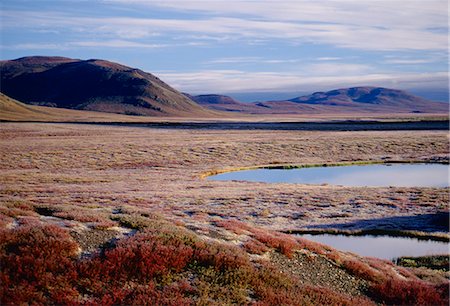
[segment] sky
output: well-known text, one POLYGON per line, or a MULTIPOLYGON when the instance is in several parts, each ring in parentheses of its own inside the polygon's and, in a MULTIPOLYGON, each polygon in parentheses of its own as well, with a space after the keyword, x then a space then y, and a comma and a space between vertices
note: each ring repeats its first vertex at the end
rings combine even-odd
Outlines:
POLYGON ((116 62, 152 73, 178 90, 194 94, 211 93, 276 93, 299 92, 308 93, 352 86, 379 86, 417 91, 448 93, 448 0, 301 0, 293 1, 259 0, 200 1, 180 0, 92 0, 86 1, 64 0, 1 0, 0 5, 0 56, 2 60, 34 55, 59 56, 82 59, 100 58, 116 62))

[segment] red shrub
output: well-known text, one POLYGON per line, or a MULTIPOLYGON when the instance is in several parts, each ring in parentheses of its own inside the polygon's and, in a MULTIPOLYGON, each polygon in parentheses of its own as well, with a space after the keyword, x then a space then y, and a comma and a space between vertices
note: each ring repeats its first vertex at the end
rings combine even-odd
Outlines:
POLYGON ((225 228, 226 229, 238 235, 245 234, 246 231, 249 230, 249 226, 242 222, 237 220, 222 220, 216 222, 216 226, 225 228))
POLYGON ((380 272, 372 268, 367 264, 363 262, 360 260, 355 259, 352 259, 348 260, 344 260, 342 264, 344 268, 354 275, 363 278, 363 279, 375 282, 379 281, 383 276, 380 272))
POLYGON ((275 232, 271 232, 258 229, 254 229, 252 230, 254 238, 263 243, 267 246, 276 249, 286 256, 291 257, 294 251, 300 248, 297 242, 292 236, 275 232))
POLYGON ((112 288, 102 296, 84 304, 108 306, 113 305, 134 305, 138 306, 145 305, 158 305, 177 306, 192 305, 193 301, 189 298, 183 295, 190 290, 189 286, 185 287, 184 283, 178 284, 178 283, 158 289, 152 281, 145 285, 137 285, 133 288, 126 288, 122 287, 112 288))
POLYGON ((118 223, 114 221, 110 220, 104 220, 102 221, 94 222, 94 224, 92 224, 92 228, 100 230, 104 230, 118 225, 118 223))
POLYGON ((398 273, 402 276, 406 278, 413 279, 418 279, 418 277, 413 273, 407 269, 403 267, 399 266, 397 266, 396 269, 398 273))
POLYGON ((332 253, 334 251, 328 247, 317 242, 311 241, 301 237, 297 237, 297 241, 299 244, 300 248, 309 250, 316 253, 317 254, 325 254, 325 250, 326 250, 332 253))
POLYGON ((243 249, 252 254, 258 254, 260 255, 266 253, 269 249, 266 245, 254 239, 251 239, 247 241, 243 244, 243 249))
POLYGON ((4 215, 0 212, 0 228, 2 228, 6 227, 11 224, 14 220, 14 218, 4 215))
POLYGON ((36 226, 40 226, 42 224, 41 220, 37 217, 31 216, 24 216, 17 219, 17 223, 20 225, 32 227, 36 226))
POLYGON ((110 221, 107 216, 100 214, 96 214, 89 210, 82 210, 78 209, 80 210, 61 211, 53 213, 53 216, 69 220, 73 220, 81 222, 101 222, 110 221))
POLYGON ((65 231, 56 226, 24 226, 13 230, 0 232, 0 256, 1 268, 0 275, 1 283, 0 298, 1 304, 42 303, 67 301, 73 299, 76 295, 72 282, 77 276, 74 266, 73 259, 77 252, 78 246, 65 231))
POLYGON ((435 287, 421 281, 414 280, 412 281, 407 281, 395 279, 390 279, 385 282, 373 285, 371 289, 371 293, 376 300, 389 305, 448 305, 448 285, 439 287, 435 287))
POLYGON ((198 265, 206 267, 212 266, 217 270, 222 271, 242 268, 248 266, 250 262, 247 256, 238 248, 234 246, 226 246, 214 243, 206 243, 202 241, 198 241, 194 246, 194 254, 193 258, 198 265))
POLYGON ((170 272, 179 272, 185 267, 192 256, 193 252, 192 248, 179 241, 173 241, 169 243, 154 235, 146 233, 140 233, 130 238, 120 241, 116 247, 107 251, 103 255, 83 264, 80 268, 85 278, 97 277, 106 278, 111 281, 116 282, 120 282, 130 280, 147 281, 151 280, 155 277, 162 277, 166 275, 170 272))

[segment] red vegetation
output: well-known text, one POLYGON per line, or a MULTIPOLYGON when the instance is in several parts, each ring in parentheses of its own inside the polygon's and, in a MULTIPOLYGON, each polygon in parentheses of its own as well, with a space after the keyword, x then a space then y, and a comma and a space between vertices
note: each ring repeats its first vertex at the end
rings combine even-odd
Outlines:
POLYGON ((237 234, 243 234, 247 232, 252 237, 269 248, 273 248, 279 251, 283 254, 289 257, 293 254, 294 251, 301 248, 300 244, 290 235, 272 231, 269 231, 253 227, 250 226, 242 222, 235 220, 229 220, 225 221, 221 221, 216 223, 216 225, 224 228, 233 232, 237 234))
POLYGON ((359 277, 373 282, 377 282, 381 280, 383 276, 380 272, 374 269, 364 262, 360 260, 352 259, 347 259, 349 260, 344 260, 342 264, 344 268, 350 272, 352 274, 359 277))
POLYGON ((240 235, 245 234, 247 230, 249 227, 248 225, 240 221, 231 219, 233 220, 225 220, 217 221, 216 224, 217 226, 222 227, 238 235, 240 235))
POLYGON ((374 298, 375 299, 385 304, 392 305, 448 305, 449 293, 448 284, 435 287, 420 281, 412 280, 414 281, 409 281, 394 279, 389 279, 388 281, 375 285, 371 288, 371 292, 374 298))
POLYGON ((320 243, 308 240, 304 238, 298 237, 297 240, 301 249, 306 249, 315 253, 318 254, 324 255, 326 250, 328 252, 327 256, 331 253, 333 253, 329 247, 325 245, 320 244, 320 243))
MULTIPOLYGON (((184 229, 162 221, 151 221, 145 229, 90 258, 80 259, 77 255, 78 246, 66 231, 54 226, 42 225, 21 225, 15 229, 0 231, 0 305, 32 304, 93 305, 144 305, 237 304, 272 305, 370 305, 372 301, 359 297, 352 297, 322 288, 302 285, 294 276, 283 273, 266 261, 252 263, 247 253, 238 247, 205 241, 184 229)), ((433 287, 418 281, 410 282, 392 281, 375 285, 371 291, 376 300, 385 303, 420 303, 424 301, 439 304, 449 295, 445 288, 433 287)), ((289 255, 303 244, 293 239, 287 239, 286 235, 244 227, 253 236, 243 247, 253 252, 265 252, 270 247, 289 255)), ((361 267, 357 261, 346 261, 346 267, 355 271, 377 271, 366 264, 361 267)))
POLYGON ((118 282, 133 281, 144 282, 163 277, 172 272, 179 272, 185 267, 192 256, 193 252, 192 248, 185 245, 180 241, 169 243, 165 243, 158 237, 154 235, 146 233, 140 233, 128 239, 120 241, 115 248, 106 251, 103 255, 84 262, 81 266, 81 277, 85 276, 94 279, 102 280, 106 278, 113 282, 118 282))
POLYGON ((248 253, 255 254, 259 254, 259 255, 263 254, 269 250, 269 248, 264 244, 256 240, 252 239, 251 239, 247 241, 243 244, 244 251, 245 249, 248 253))
MULTIPOLYGON (((325 245, 302 238, 295 238, 294 236, 274 231, 271 231, 249 226, 248 224, 235 220, 216 221, 216 226, 222 227, 237 234, 247 234, 249 235, 267 247, 276 249, 290 258, 295 250, 307 249, 318 254, 322 254, 323 255, 332 250, 325 245)), ((250 248, 248 252, 252 252, 252 248, 257 246, 248 245, 244 244, 243 247, 246 249, 250 248)), ((258 248, 262 248, 259 245, 258 248)))
POLYGON ((0 279, 0 301, 2 305, 35 303, 36 304, 47 304, 51 302, 58 304, 64 303, 71 300, 76 294, 71 281, 76 278, 75 263, 73 259, 76 254, 78 246, 64 230, 54 226, 24 226, 11 231, 1 230, 0 235, 0 260, 1 264, 0 279))
POLYGON ((64 219, 78 221, 81 222, 104 222, 109 219, 107 218, 101 214, 94 214, 93 215, 91 211, 86 211, 77 209, 79 210, 62 211, 56 212, 51 215, 57 217, 64 219))

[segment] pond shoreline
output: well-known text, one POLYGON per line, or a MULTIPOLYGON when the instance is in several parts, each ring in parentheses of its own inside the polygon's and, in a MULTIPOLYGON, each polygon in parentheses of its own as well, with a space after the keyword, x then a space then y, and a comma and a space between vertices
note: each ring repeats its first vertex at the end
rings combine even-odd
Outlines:
POLYGON ((210 176, 231 172, 235 172, 239 171, 250 170, 266 169, 271 170, 278 170, 300 169, 305 168, 328 167, 341 167, 347 166, 362 165, 405 164, 439 164, 450 165, 450 159, 441 158, 443 159, 427 160, 394 160, 386 159, 388 160, 360 161, 346 161, 331 163, 302 164, 285 164, 263 165, 229 168, 220 169, 216 169, 204 172, 199 175, 199 178, 204 179, 210 176))
POLYGON ((390 260, 394 261, 399 258, 404 257, 418 257, 436 255, 449 255, 448 242, 421 239, 406 237, 401 237, 365 235, 349 235, 321 234, 317 235, 307 234, 301 234, 296 236, 323 244, 344 252, 351 252, 363 256, 367 256, 390 260))
POLYGON ((414 238, 415 239, 427 241, 450 242, 450 235, 446 233, 442 232, 434 232, 428 233, 416 231, 400 230, 378 229, 345 230, 333 229, 299 229, 297 230, 286 230, 281 232, 288 234, 299 235, 303 235, 308 234, 313 236, 317 235, 321 235, 328 234, 326 235, 347 236, 354 236, 359 237, 363 236, 384 237, 414 238))

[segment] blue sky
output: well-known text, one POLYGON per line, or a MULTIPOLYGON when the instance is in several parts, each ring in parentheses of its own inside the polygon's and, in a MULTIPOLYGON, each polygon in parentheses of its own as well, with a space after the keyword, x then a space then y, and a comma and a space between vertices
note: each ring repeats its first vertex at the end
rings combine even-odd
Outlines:
POLYGON ((428 91, 448 91, 448 2, 444 0, 364 0, 233 1, 192 1, 97 0, 82 1, 60 0, 47 1, 1 0, 1 60, 33 55, 55 55, 82 59, 99 58, 114 61, 153 73, 177 89, 192 93, 293 92, 307 92, 362 85, 369 85, 428 91))

